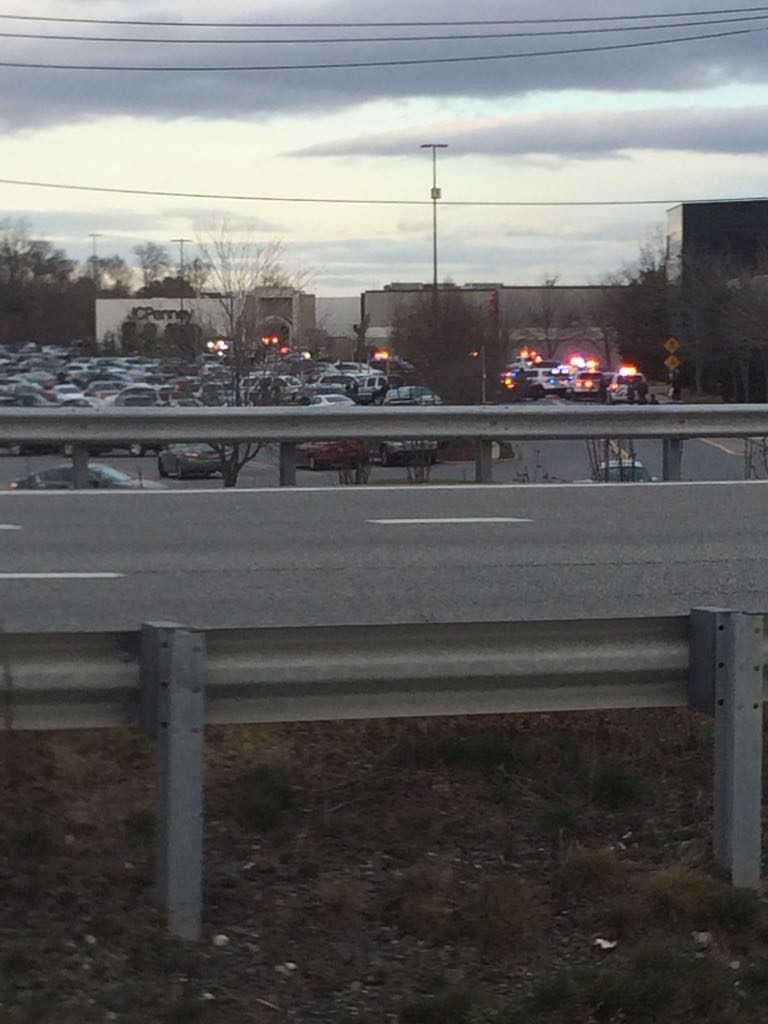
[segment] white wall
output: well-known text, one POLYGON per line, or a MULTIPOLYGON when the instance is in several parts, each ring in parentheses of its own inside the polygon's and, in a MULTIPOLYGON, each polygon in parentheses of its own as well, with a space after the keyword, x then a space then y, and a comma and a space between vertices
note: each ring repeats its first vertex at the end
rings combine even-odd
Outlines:
POLYGON ((195 322, 201 325, 206 331, 210 328, 212 334, 226 335, 226 326, 221 305, 218 300, 209 298, 185 298, 182 303, 179 298, 132 298, 120 299, 96 299, 96 335, 98 347, 103 348, 110 335, 116 346, 120 348, 121 328, 124 322, 132 320, 139 326, 146 322, 154 323, 161 332, 167 323, 195 322))

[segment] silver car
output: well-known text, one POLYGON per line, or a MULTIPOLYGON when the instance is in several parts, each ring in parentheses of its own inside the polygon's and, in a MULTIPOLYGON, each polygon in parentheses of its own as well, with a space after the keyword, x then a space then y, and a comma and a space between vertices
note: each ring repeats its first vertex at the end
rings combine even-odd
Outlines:
POLYGON ((158 456, 158 472, 160 477, 175 477, 179 479, 194 477, 209 477, 224 470, 221 455, 211 446, 204 443, 198 444, 175 444, 161 450, 158 456))

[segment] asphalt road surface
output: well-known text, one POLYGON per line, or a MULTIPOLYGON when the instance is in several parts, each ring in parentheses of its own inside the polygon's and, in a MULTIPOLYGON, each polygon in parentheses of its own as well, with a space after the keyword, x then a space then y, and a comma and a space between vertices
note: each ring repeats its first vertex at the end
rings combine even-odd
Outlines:
MULTIPOLYGON (((586 441, 567 441, 515 444, 515 457, 496 462, 494 466, 494 480, 499 483, 528 483, 581 481, 591 478, 590 461, 586 441)), ((743 440, 733 439, 687 440, 683 450, 683 479, 700 481, 735 480, 745 479, 745 453, 743 440)), ((66 461, 58 456, 10 457, 0 452, 0 490, 4 490, 11 482, 66 461)), ((278 483, 278 458, 276 450, 270 447, 262 450, 241 474, 241 485, 253 487, 276 487, 278 483)), ((92 461, 104 462, 132 475, 151 480, 159 480, 156 457, 136 458, 124 453, 110 453, 92 461)), ((436 483, 473 483, 475 478, 474 462, 440 462, 432 469, 431 478, 436 483)), ((620 445, 626 454, 632 449, 651 475, 662 478, 661 441, 628 442, 620 445)), ((298 470, 299 485, 327 487, 338 483, 338 474, 333 471, 311 471, 298 470)), ((371 484, 405 482, 408 472, 401 467, 385 468, 375 463, 371 471, 371 484)), ((208 480, 165 481, 171 489, 221 488, 220 478, 215 477, 208 480)), ((752 460, 752 475, 764 479, 768 476, 768 461, 755 454, 752 460)))
POLYGON ((142 621, 170 620, 201 627, 571 618, 682 614, 698 604, 768 612, 768 482, 708 484, 566 485, 475 487, 383 487, 140 492, 3 492, 0 496, 0 618, 8 630, 136 629, 142 621))

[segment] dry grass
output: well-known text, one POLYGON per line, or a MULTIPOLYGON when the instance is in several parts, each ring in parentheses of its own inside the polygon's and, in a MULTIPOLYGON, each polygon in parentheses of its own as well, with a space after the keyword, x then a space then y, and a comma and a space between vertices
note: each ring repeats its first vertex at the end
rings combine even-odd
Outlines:
POLYGON ((0 877, 8 923, 0 922, 0 942, 9 953, 0 965, 0 1024, 104 1024, 106 1012, 117 1012, 119 1024, 203 1019, 208 1024, 280 1019, 399 1024, 764 1024, 768 985, 768 921, 760 901, 722 885, 690 851, 708 851, 711 790, 711 724, 683 711, 254 727, 208 730, 206 754, 206 849, 205 938, 199 946, 167 943, 150 899, 154 763, 150 744, 128 733, 25 737, 4 748, 11 785, 0 791, 0 877), (690 938, 692 930, 713 932, 712 948, 697 953, 690 938), (621 940, 610 953, 594 948, 597 935, 621 940), (219 949, 209 940, 221 931, 231 940, 219 949), (284 976, 275 969, 289 960, 298 967, 284 976), (254 1007, 254 995, 280 1008, 254 1007))
POLYGON ((758 905, 756 896, 748 891, 735 889, 692 865, 685 863, 677 863, 650 874, 640 883, 639 894, 651 919, 662 924, 683 924, 697 929, 720 928, 730 931, 738 931, 752 926, 757 919, 758 905))
POLYGON ((522 939, 533 935, 541 926, 542 910, 536 890, 530 883, 510 875, 497 875, 484 880, 468 916, 471 932, 480 943, 487 946, 514 946, 522 939))
POLYGON ((425 859, 408 868, 398 881, 396 902, 398 923, 405 932, 423 937, 434 938, 444 935, 455 909, 456 897, 456 884, 454 868, 448 863, 437 859, 425 859))
POLYGON ((569 854, 563 863, 560 874, 562 883, 565 888, 572 891, 591 891, 598 890, 611 891, 624 882, 627 875, 627 866, 617 851, 611 847, 593 848, 577 845, 569 854))
POLYGON ((320 902, 327 911, 336 917, 345 918, 359 914, 364 910, 366 902, 366 895, 365 888, 357 879, 346 877, 337 877, 326 875, 321 875, 317 883, 317 892, 320 902))

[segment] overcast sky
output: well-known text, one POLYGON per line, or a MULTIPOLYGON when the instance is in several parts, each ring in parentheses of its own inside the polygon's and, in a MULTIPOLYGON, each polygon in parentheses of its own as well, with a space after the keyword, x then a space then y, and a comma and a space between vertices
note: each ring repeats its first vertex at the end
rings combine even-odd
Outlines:
POLYGON ((90 252, 89 232, 99 232, 99 253, 130 255, 134 244, 195 237, 214 216, 228 213, 235 223, 253 220, 265 240, 282 236, 291 261, 314 270, 318 295, 348 295, 390 282, 431 279, 432 223, 428 201, 432 171, 425 141, 449 144, 439 155, 438 174, 444 201, 439 212, 440 278, 528 285, 558 274, 562 283, 593 283, 636 256, 639 241, 664 224, 666 206, 677 200, 761 196, 768 176, 768 9, 728 14, 729 0, 616 0, 605 2, 494 0, 286 0, 272 2, 141 0, 7 0, 0 10, 0 176, 6 179, 161 191, 282 197, 397 200, 393 205, 345 205, 109 195, 0 184, 0 215, 28 217, 34 229, 82 259, 90 252), (659 199, 656 206, 451 206, 449 202, 514 203, 659 199), (13 14, 54 18, 184 22, 180 25, 95 24, 11 19, 13 14), (295 69, 295 65, 362 63, 390 62, 381 67, 295 69), (97 70, 93 67, 246 68, 251 70, 97 70), (212 27, 212 22, 266 22, 269 27, 212 27), (6 66, 13 64, 82 65, 81 70, 6 66), (566 49, 588 51, 511 58, 507 55, 566 49), (19 35, 75 36, 79 39, 19 39, 19 35), (539 23, 500 24, 534 16, 539 23), (298 22, 337 23, 299 28, 298 22))

